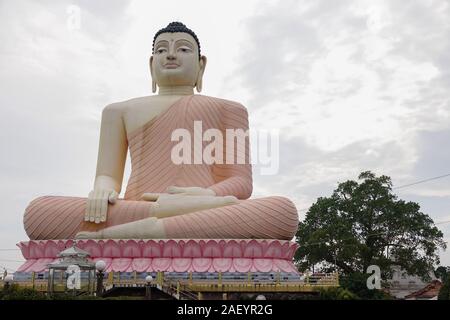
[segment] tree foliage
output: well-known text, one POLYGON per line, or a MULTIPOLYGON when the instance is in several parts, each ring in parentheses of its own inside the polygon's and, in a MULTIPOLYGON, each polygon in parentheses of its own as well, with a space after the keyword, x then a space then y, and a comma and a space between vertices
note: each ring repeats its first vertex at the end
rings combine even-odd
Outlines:
POLYGON ((445 282, 450 274, 450 267, 439 266, 434 272, 436 277, 442 281, 440 282, 445 282))
POLYGON ((440 290, 438 296, 438 300, 450 300, 450 277, 447 277, 446 280, 440 290))
POLYGON ((436 269, 435 274, 441 281, 443 285, 442 286, 439 292, 438 296, 438 300, 450 300, 450 267, 445 267, 441 266, 436 269))
POLYGON ((355 294, 347 289, 340 287, 335 287, 331 288, 326 288, 322 289, 319 293, 318 300, 359 300, 359 297, 355 294))
POLYGON ((303 270, 317 264, 330 271, 337 270, 346 275, 354 273, 365 273, 369 265, 379 265, 383 276, 389 276, 392 271, 391 266, 399 266, 410 275, 419 275, 426 280, 435 265, 439 264, 438 248, 446 249, 442 232, 435 226, 433 221, 428 215, 421 212, 419 204, 398 199, 392 192, 392 183, 390 177, 383 175, 378 177, 370 171, 360 173, 357 181, 350 180, 339 184, 337 188, 330 197, 321 197, 310 207, 305 219, 300 225, 296 236, 300 247, 297 251, 295 259, 299 268, 303 270))

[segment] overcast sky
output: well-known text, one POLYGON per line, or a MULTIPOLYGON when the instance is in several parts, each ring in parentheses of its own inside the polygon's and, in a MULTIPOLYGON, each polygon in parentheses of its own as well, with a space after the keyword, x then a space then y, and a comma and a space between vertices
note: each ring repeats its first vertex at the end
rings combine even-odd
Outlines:
MULTIPOLYGON (((385 1, 362 0, 246 1, 128 1, 124 0, 22 1, 0 0, 0 123, 1 127, 0 188, 0 265, 13 269, 20 265, 21 255, 14 247, 17 242, 27 240, 22 223, 23 212, 30 200, 42 195, 59 195, 86 196, 92 187, 95 174, 101 111, 109 103, 152 94, 148 64, 154 32, 172 21, 181 21, 196 32, 208 61, 202 94, 238 101, 249 109, 251 129, 280 130, 280 172, 274 176, 261 176, 255 171, 254 197, 283 194, 295 202, 303 220, 306 208, 320 196, 329 196, 339 182, 356 178, 361 171, 370 170, 391 176, 395 187, 450 173, 450 6, 447 0, 385 1)), ((418 202, 423 210, 437 222, 450 220, 450 177, 396 190, 400 198, 418 202)), ((448 242, 450 236, 450 223, 438 224, 448 242)), ((443 265, 450 265, 449 251, 441 255, 443 265)))

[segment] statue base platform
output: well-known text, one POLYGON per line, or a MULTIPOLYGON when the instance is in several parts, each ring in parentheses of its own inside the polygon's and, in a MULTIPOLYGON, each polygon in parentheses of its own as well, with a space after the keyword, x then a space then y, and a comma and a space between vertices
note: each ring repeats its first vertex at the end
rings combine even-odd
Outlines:
POLYGON ((61 251, 71 246, 76 242, 77 247, 90 253, 90 261, 104 260, 106 264, 106 272, 211 272, 280 272, 299 273, 293 263, 293 257, 298 245, 294 242, 284 240, 262 239, 147 239, 140 240, 136 239, 122 240, 104 239, 100 240, 33 240, 17 244, 26 261, 16 272, 44 272, 48 269, 47 265, 59 260, 57 256, 61 251))

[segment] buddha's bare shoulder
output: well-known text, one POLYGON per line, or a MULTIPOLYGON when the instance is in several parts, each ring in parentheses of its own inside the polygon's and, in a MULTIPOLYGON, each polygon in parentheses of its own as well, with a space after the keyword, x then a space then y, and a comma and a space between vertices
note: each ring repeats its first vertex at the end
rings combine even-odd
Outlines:
POLYGON ((122 101, 112 103, 108 105, 104 108, 104 111, 111 111, 126 112, 131 110, 132 109, 138 108, 142 106, 148 106, 153 104, 158 101, 158 96, 154 95, 153 96, 149 96, 137 97, 122 101))
POLYGON ((209 96, 201 95, 196 95, 194 96, 200 98, 198 99, 203 99, 220 105, 226 108, 229 108, 234 109, 232 108, 241 109, 247 111, 246 107, 242 104, 238 102, 231 100, 209 96))
MULTIPOLYGON (((174 96, 170 97, 166 96, 153 95, 149 96, 138 97, 119 102, 117 102, 107 105, 104 110, 109 110, 113 112, 127 113, 134 110, 142 108, 146 108, 154 106, 159 109, 159 105, 171 104, 181 97, 174 96)), ((218 105, 228 109, 239 109, 247 111, 247 109, 240 103, 232 100, 204 95, 196 94, 191 97, 195 100, 200 100, 218 105)))

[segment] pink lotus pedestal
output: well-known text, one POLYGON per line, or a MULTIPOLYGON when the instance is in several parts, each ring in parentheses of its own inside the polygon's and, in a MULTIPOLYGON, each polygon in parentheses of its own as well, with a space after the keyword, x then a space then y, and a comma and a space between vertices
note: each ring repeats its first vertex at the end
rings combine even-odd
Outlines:
MULTIPOLYGON (((162 240, 76 240, 76 246, 90 253, 92 261, 102 260, 106 262, 106 272, 151 272, 155 271, 174 272, 289 272, 294 273, 298 272, 292 261, 295 252, 298 246, 295 242, 280 240, 246 239, 166 239, 162 240)), ((46 270, 48 264, 58 260, 58 253, 74 244, 74 240, 38 240, 34 241, 21 242, 17 245, 21 250, 26 261, 16 272, 42 272, 46 270)))

